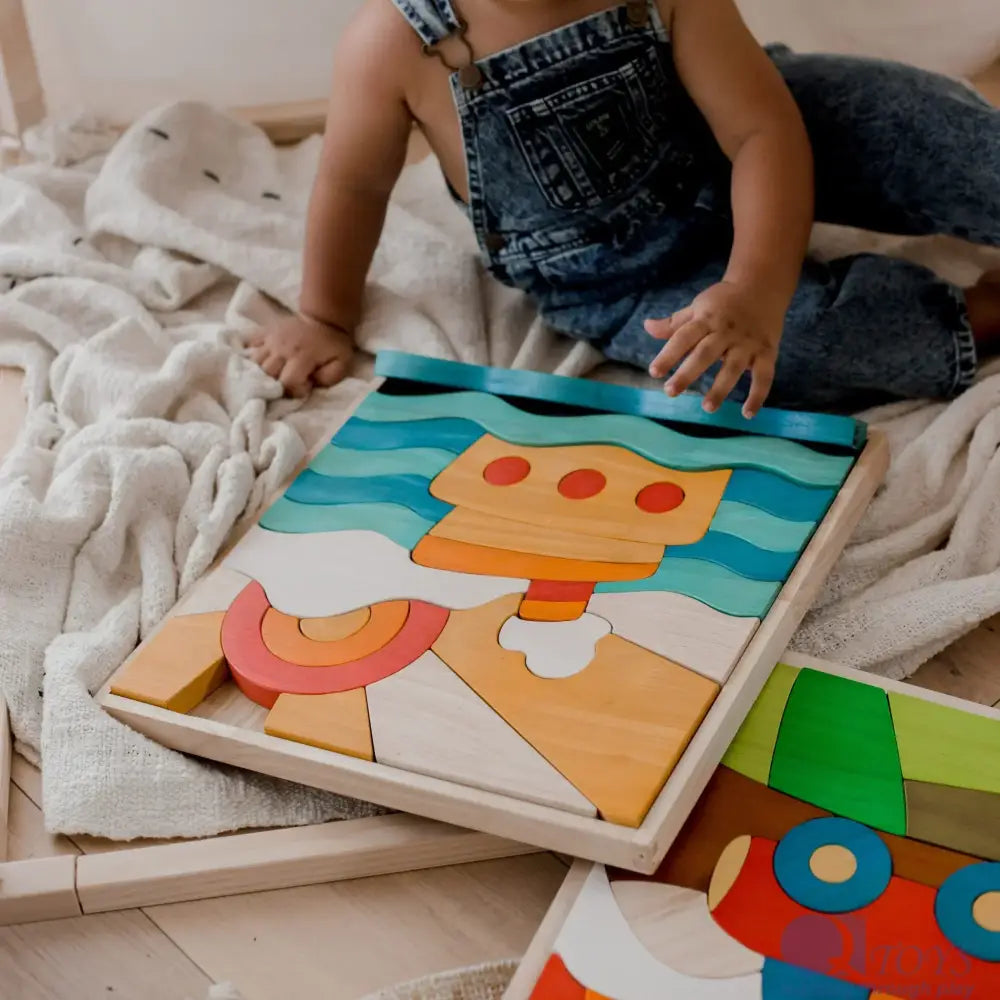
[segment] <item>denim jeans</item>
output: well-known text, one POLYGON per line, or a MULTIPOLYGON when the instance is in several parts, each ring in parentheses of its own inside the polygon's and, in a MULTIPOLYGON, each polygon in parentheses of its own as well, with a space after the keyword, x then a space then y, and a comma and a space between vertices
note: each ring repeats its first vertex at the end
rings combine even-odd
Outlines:
MULTIPOLYGON (((653 0, 632 0, 476 62, 479 73, 453 73, 452 86, 466 150, 469 185, 468 211, 485 261, 497 278, 530 294, 551 326, 600 349, 610 359, 646 368, 662 345, 644 332, 644 319, 671 315, 724 275, 732 245, 731 168, 675 71, 670 37, 653 0)), ((827 55, 801 55, 776 45, 768 50, 801 109, 816 154, 817 220, 898 235, 947 234, 1000 247, 1000 113, 962 84, 900 64, 827 55)), ((824 263, 807 260, 787 317, 770 404, 786 407, 852 409, 893 398, 952 398, 970 385, 978 363, 962 290, 916 265, 871 253, 824 263)), ((449 0, 393 0, 426 44, 433 45, 461 25, 449 0)), ((733 395, 744 398, 750 381, 744 376, 733 395)), ((695 385, 703 390, 711 383, 712 371, 695 385)))

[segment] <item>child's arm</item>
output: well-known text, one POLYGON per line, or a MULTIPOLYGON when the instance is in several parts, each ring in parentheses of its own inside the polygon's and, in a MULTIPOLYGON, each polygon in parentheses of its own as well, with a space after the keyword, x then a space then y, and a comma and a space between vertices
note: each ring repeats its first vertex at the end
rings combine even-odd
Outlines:
POLYGON ((389 198, 404 164, 412 122, 398 77, 391 70, 393 63, 392 38, 374 37, 371 28, 376 20, 364 11, 344 35, 338 49, 321 160, 309 207, 304 273, 300 304, 303 313, 351 332, 359 321, 364 284, 384 222, 389 198))
POLYGON ((810 145, 798 108, 775 67, 747 29, 731 0, 674 0, 672 33, 677 71, 733 165, 732 190, 735 240, 724 281, 700 294, 688 307, 668 319, 650 319, 646 327, 653 336, 670 340, 651 367, 651 373, 660 378, 685 359, 666 386, 671 395, 681 392, 720 359, 723 365, 705 400, 706 409, 717 409, 745 370, 752 370, 752 387, 743 411, 749 417, 761 408, 770 390, 785 316, 799 279, 813 220, 813 165, 810 145))
POLYGON ((405 161, 411 123, 397 68, 412 58, 412 33, 389 4, 367 3, 338 45, 323 149, 309 207, 299 314, 262 331, 252 342, 254 359, 293 394, 304 394, 312 384, 331 385, 345 376, 353 353, 353 331, 359 320, 366 279, 384 223, 389 197, 405 161))

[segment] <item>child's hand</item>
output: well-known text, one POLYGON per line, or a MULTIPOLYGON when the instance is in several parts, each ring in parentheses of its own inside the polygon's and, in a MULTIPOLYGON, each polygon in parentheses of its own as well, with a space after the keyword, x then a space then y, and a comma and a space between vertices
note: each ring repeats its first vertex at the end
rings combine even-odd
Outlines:
POLYGON ((764 292, 723 281, 705 290, 687 307, 667 319, 649 319, 644 327, 652 337, 669 341, 650 365, 650 374, 657 378, 666 377, 676 366, 680 365, 667 382, 665 391, 672 396, 682 393, 715 362, 722 361, 722 366, 704 401, 704 410, 714 412, 734 388, 744 371, 752 371, 752 385, 743 408, 744 417, 752 418, 764 404, 772 386, 779 343, 783 328, 785 308, 779 303, 770 302, 764 292))
POLYGON ((281 382, 289 395, 299 397, 306 396, 314 386, 329 387, 339 382, 348 374, 355 349, 352 337, 345 331, 299 315, 294 315, 255 332, 249 339, 251 357, 267 374, 281 382))

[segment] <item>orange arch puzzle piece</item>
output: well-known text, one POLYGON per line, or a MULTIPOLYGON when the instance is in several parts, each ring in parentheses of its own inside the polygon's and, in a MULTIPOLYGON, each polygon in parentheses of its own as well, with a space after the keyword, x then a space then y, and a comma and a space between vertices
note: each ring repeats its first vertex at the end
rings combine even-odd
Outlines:
POLYGON ((334 641, 319 641, 309 638, 301 632, 299 619, 285 614, 272 607, 265 612, 261 625, 261 635, 265 646, 278 658, 301 666, 314 667, 336 666, 359 660, 376 652, 385 646, 403 628, 410 610, 408 601, 392 601, 373 606, 368 622, 352 635, 334 641))
POLYGON ((261 625, 270 606, 261 584, 253 582, 244 589, 227 612, 222 627, 222 647, 235 682, 250 699, 267 708, 272 708, 280 694, 318 695, 336 693, 366 686, 405 667, 425 652, 439 635, 448 618, 448 610, 422 602, 409 602, 409 612, 403 626, 381 649, 350 663, 324 667, 305 667, 279 658, 266 647, 261 632, 261 625))

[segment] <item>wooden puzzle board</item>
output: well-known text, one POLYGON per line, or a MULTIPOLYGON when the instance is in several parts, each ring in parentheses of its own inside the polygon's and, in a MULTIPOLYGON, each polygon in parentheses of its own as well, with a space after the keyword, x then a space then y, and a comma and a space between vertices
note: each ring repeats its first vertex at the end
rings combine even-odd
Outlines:
POLYGON ((1000 711, 813 660, 792 658, 776 668, 658 871, 649 877, 581 862, 573 867, 503 1000, 793 1000, 889 1000, 913 997, 996 998, 1000 984, 1000 711))
POLYGON ((176 749, 547 848, 640 870, 655 869, 877 486, 887 463, 886 443, 850 419, 768 411, 748 426, 733 406, 709 417, 694 399, 522 372, 507 372, 389 353, 377 361, 381 382, 248 533, 113 678, 99 699, 114 716, 176 749))

